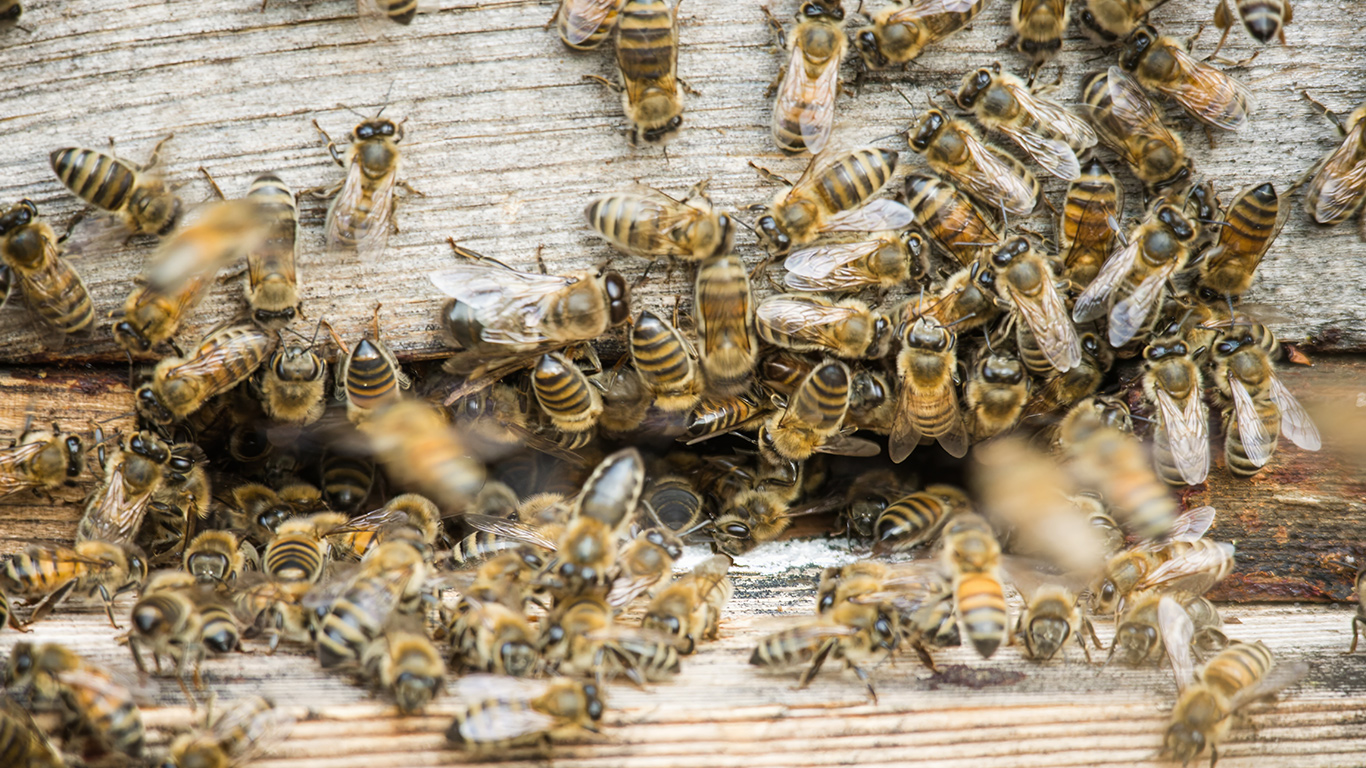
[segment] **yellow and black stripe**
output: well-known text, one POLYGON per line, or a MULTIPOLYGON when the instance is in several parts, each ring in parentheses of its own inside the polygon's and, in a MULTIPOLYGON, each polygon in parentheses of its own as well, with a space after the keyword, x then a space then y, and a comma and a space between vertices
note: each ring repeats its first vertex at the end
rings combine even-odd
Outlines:
POLYGON ((946 518, 950 510, 942 498, 926 490, 913 493, 896 500, 879 514, 874 525, 875 548, 880 552, 897 552, 909 550, 928 541, 938 530, 946 518))
POLYGON ((125 207, 137 185, 138 170, 130 164, 115 157, 90 149, 71 147, 52 151, 50 158, 52 168, 60 181, 76 196, 90 204, 107 211, 119 211, 125 207))
POLYGON ((651 81, 673 76, 677 52, 673 8, 666 0, 627 0, 619 12, 617 30, 617 62, 624 81, 651 81))
POLYGON ((418 0, 375 0, 383 12, 391 21, 403 25, 410 24, 418 10, 418 0))
POLYGON ((553 353, 542 356, 533 374, 533 390, 542 409, 559 430, 571 433, 581 433, 592 429, 602 411, 601 397, 589 382, 587 376, 561 354, 553 353))
POLYGON ((320 477, 323 495, 329 506, 339 511, 354 512, 369 496, 375 480, 376 468, 373 461, 364 457, 352 456, 334 451, 327 451, 322 458, 320 466, 320 477))
POLYGON ((928 175, 912 174, 905 181, 906 206, 912 211, 917 225, 943 248, 955 256, 964 267, 974 263, 983 244, 996 242, 998 238, 990 223, 976 207, 952 185, 928 175))
POLYGON ((347 360, 344 381, 344 392, 348 402, 348 412, 361 418, 399 400, 401 395, 400 373, 396 367, 394 355, 381 342, 361 338, 347 360))
POLYGON ((880 190, 890 179, 897 165, 898 157, 897 152, 874 148, 866 148, 852 152, 822 171, 813 182, 813 188, 825 204, 826 209, 832 212, 848 211, 858 207, 880 190))
POLYGON ((325 557, 321 541, 314 533, 291 532, 275 536, 268 545, 262 559, 262 567, 264 572, 282 581, 315 583, 322 574, 325 557))
POLYGON ((969 641, 983 658, 989 658, 1004 640, 1007 622, 1006 603, 1001 582, 993 575, 986 573, 970 573, 958 576, 954 581, 954 593, 958 611, 969 641))
POLYGON ((1279 212, 1279 199, 1272 183, 1264 183, 1243 193, 1231 203, 1224 216, 1224 226, 1219 228, 1219 237, 1215 248, 1208 252, 1200 267, 1200 286, 1219 297, 1228 296, 1239 297, 1250 288, 1254 273, 1269 245, 1269 241, 1276 235, 1279 212))

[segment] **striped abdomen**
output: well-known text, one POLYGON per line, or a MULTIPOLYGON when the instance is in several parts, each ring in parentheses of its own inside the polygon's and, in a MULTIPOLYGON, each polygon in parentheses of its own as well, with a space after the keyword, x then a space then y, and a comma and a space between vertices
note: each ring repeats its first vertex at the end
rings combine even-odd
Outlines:
MULTIPOLYGON (((805 82, 815 81, 827 67, 838 67, 847 49, 847 43, 839 26, 824 16, 817 20, 808 20, 800 24, 795 32, 796 42, 789 56, 800 61, 805 82)), ((771 127, 773 138, 778 147, 786 152, 797 153, 808 149, 801 126, 801 119, 804 114, 824 112, 824 105, 810 103, 805 97, 806 90, 796 88, 785 82, 783 92, 800 94, 786 111, 775 106, 771 127)), ((833 100, 837 94, 830 94, 829 98, 833 100)), ((793 74, 788 70, 785 76, 793 74)))
POLYGON ((907 177, 905 185, 906 202, 921 229, 957 258, 964 267, 974 263, 983 244, 993 243, 999 239, 986 219, 967 198, 963 196, 951 185, 929 176, 914 174, 907 177))
POLYGON ((324 562, 324 555, 320 541, 315 535, 306 533, 288 533, 274 537, 268 546, 263 557, 262 564, 263 570, 281 581, 296 582, 316 582, 322 573, 324 562))
POLYGON ((615 667, 624 673, 627 669, 636 669, 646 680, 655 681, 667 678, 678 673, 680 666, 678 650, 671 644, 664 642, 633 641, 628 639, 620 641, 613 650, 618 653, 608 653, 609 665, 615 667))
POLYGON ((896 552, 908 550, 925 543, 939 530, 949 511, 948 506, 938 497, 926 491, 918 491, 895 501, 879 514, 874 525, 874 542, 879 552, 896 552))
POLYGON ((688 430, 688 436, 696 437, 727 432, 760 414, 760 406, 748 395, 743 394, 731 397, 703 399, 691 412, 688 430))
POLYGON ((703 498, 685 478, 673 476, 656 481, 648 500, 659 519, 666 527, 675 532, 681 532, 691 527, 700 517, 703 507, 703 498))
POLYGON ((792 426, 809 429, 818 432, 834 432, 843 420, 848 407, 850 374, 847 366, 842 363, 836 362, 826 364, 814 370, 795 391, 789 403, 784 420, 795 422, 792 426))
POLYGON ((648 388, 656 397, 656 404, 663 410, 675 411, 690 408, 696 401, 696 395, 699 390, 699 372, 685 340, 679 331, 652 312, 643 311, 630 331, 630 346, 632 358, 638 373, 648 388))
POLYGON ((321 464, 321 479, 323 495, 330 507, 337 510, 350 512, 355 510, 369 497, 375 478, 375 465, 371 460, 363 457, 355 457, 330 451, 324 454, 321 464))
POLYGON ((404 25, 410 24, 418 9, 418 0, 376 0, 380 8, 391 21, 404 25))
POLYGON ((1016 327, 1016 339, 1020 359, 1028 373, 1041 378, 1049 378, 1057 372, 1039 345, 1036 337, 1025 322, 1017 322, 1016 327))
POLYGON ((1218 689, 1229 697, 1241 690, 1257 684, 1263 680, 1274 664, 1273 656, 1262 642, 1250 643, 1235 642, 1208 662, 1199 675, 1202 682, 1218 689))
POLYGON ((1244 26, 1250 35, 1262 43, 1270 43, 1272 39, 1279 38, 1284 43, 1283 27, 1289 15, 1289 5, 1283 0, 1238 0, 1238 10, 1244 26))
POLYGON ((622 0, 563 0, 557 18, 557 29, 561 40, 568 47, 580 50, 587 50, 599 47, 614 30, 622 0))
POLYGON ((618 65, 624 81, 658 80, 673 77, 677 49, 677 42, 673 9, 666 0, 627 0, 619 14, 616 40, 618 65))
MULTIPOLYGON (((1106 492, 1110 504, 1122 514, 1127 529, 1141 532, 1142 536, 1155 537, 1165 534, 1179 513, 1178 503, 1164 484, 1153 482, 1153 472, 1144 464, 1124 468, 1111 474, 1106 492)), ((1143 462, 1143 458, 1136 442, 1134 442, 1135 461, 1143 462)))
POLYGON ((1224 217, 1224 226, 1220 228, 1218 242, 1201 264, 1201 286, 1221 295, 1240 296, 1250 288, 1254 273, 1277 231, 1279 208, 1279 200, 1273 185, 1266 183, 1246 191, 1232 202, 1224 217))
POLYGON ((902 385, 906 393, 907 411, 913 425, 923 436, 936 437, 947 434, 961 423, 957 395, 952 382, 955 360, 954 355, 911 348, 903 351, 910 356, 907 365, 901 366, 908 374, 902 385), (917 386, 917 382, 928 382, 928 387, 917 386))
MULTIPOLYGON (((240 325, 225 328, 214 333, 202 341, 190 359, 182 367, 193 367, 202 371, 206 366, 205 359, 214 359, 217 363, 212 376, 205 376, 209 381, 209 389, 202 397, 201 402, 232 388, 256 371, 266 359, 271 339, 264 331, 254 325, 240 325)), ((176 377, 179 366, 166 371, 167 383, 176 377)))
POLYGON ((61 182, 74 194, 91 205, 109 211, 119 211, 126 205, 138 181, 138 171, 134 166, 115 157, 89 149, 71 147, 57 150, 51 153, 50 160, 53 170, 61 182))
POLYGON ((708 388, 715 394, 724 396, 738 394, 745 389, 754 368, 758 345, 755 329, 753 300, 747 271, 738 256, 728 255, 706 261, 698 270, 695 296, 698 331, 701 342, 702 366, 706 375, 708 388))
POLYGON ((140 712, 127 690, 110 680, 107 684, 98 686, 68 685, 64 687, 63 696, 74 711, 79 714, 93 733, 111 749, 132 757, 141 756, 145 746, 145 733, 140 712))
POLYGON ((1005 638, 1007 619, 1005 598, 1000 580, 989 572, 961 574, 954 579, 954 594, 958 612, 969 640, 983 658, 989 658, 1005 638))
POLYGON ((398 598, 383 580, 363 577, 332 605, 331 610, 323 620, 317 635, 317 656, 322 667, 329 668, 349 662, 358 662, 366 645, 379 635, 398 598))
POLYGON ((378 409, 396 402, 401 398, 401 373, 397 369, 396 359, 381 342, 362 338, 348 358, 345 368, 344 385, 348 408, 348 416, 353 422, 365 418, 378 409))
POLYGON ((452 550, 451 557, 457 569, 471 567, 479 564, 496 554, 522 545, 517 540, 501 537, 495 534, 483 531, 476 531, 461 539, 452 550))
POLYGON ((236 650, 240 641, 240 631, 236 620, 227 606, 215 603, 202 606, 199 611, 203 626, 199 638, 206 649, 217 654, 225 654, 236 650))
POLYGON ((761 639, 749 659, 750 665, 768 667, 782 667, 803 664, 811 660, 824 642, 821 638, 806 638, 800 628, 783 631, 769 635, 761 639))
POLYGON ((601 397, 582 371, 557 352, 542 357, 533 374, 533 388, 540 406, 556 427, 565 432, 577 433, 592 430, 603 410, 601 397))
MULTIPOLYGON (((1231 474, 1240 477, 1250 477, 1258 473, 1265 465, 1259 465, 1248 456, 1242 440, 1242 429, 1234 412, 1231 408, 1225 415, 1225 459, 1231 474)), ((1267 437, 1272 457, 1279 438, 1281 417, 1279 409, 1268 397, 1253 397, 1258 418, 1267 437)))
POLYGON ((6 593, 16 596, 31 597, 50 593, 71 581, 84 577, 92 566, 85 564, 77 551, 61 547, 50 549, 31 547, 25 551, 11 556, 5 563, 0 575, 6 593))
POLYGON ((1080 177, 1069 184, 1061 219, 1064 262, 1068 277, 1075 286, 1085 287, 1096 277, 1102 264, 1111 252, 1117 234, 1109 224, 1110 220, 1119 221, 1117 186, 1113 177, 1099 159, 1092 157, 1082 166, 1080 177))
POLYGON ((861 149, 847 155, 822 172, 813 185, 815 191, 820 197, 829 212, 847 211, 858 207, 880 190, 892 176, 897 164, 897 153, 888 150, 876 149, 861 149))
POLYGON ((642 195, 625 193, 607 195, 596 198, 586 208, 585 215, 592 227, 600 234, 619 249, 644 258, 652 258, 658 255, 654 242, 661 238, 658 227, 660 217, 663 212, 659 204, 642 195))

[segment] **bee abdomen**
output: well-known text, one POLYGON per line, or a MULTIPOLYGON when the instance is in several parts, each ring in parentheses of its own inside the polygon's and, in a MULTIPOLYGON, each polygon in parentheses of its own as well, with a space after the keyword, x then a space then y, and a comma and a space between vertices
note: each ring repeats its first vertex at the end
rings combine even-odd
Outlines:
MULTIPOLYGON (((1230 412, 1226 417, 1225 458, 1231 473, 1238 477, 1252 477, 1262 470, 1264 466, 1259 466, 1249 458, 1243 445, 1238 419, 1230 412)), ((1273 411, 1274 418, 1262 418, 1263 427, 1272 443, 1272 447, 1278 439, 1280 426, 1279 414, 1273 411)))
POLYGON ((322 553, 318 544, 310 538, 285 535, 278 538, 269 545, 263 559, 263 567, 266 572, 282 580, 293 581, 314 582, 321 575, 323 564, 322 553))
POLYGON ((676 331, 650 312, 643 312, 631 332, 630 339, 632 356, 638 372, 654 390, 672 390, 684 385, 691 374, 691 361, 676 331))
POLYGON ((669 5, 663 0, 629 0, 619 13, 617 40, 617 53, 618 65, 625 80, 652 80, 667 77, 672 73, 675 50, 673 35, 673 13, 669 5))
POLYGON ((545 355, 533 375, 533 388, 541 407, 560 429, 572 432, 585 431, 593 426, 602 409, 601 400, 592 389, 584 373, 559 355, 545 355))
POLYGON ((874 526, 874 539, 878 548, 888 551, 903 551, 925 543, 943 521, 947 510, 944 505, 926 492, 916 492, 894 502, 879 514, 874 526))
POLYGON ((1239 0, 1238 9, 1245 28, 1252 37, 1263 43, 1269 43, 1281 33, 1284 17, 1284 0, 1239 0))
POLYGON ((404 25, 410 24, 418 9, 418 0, 376 0, 380 7, 391 21, 404 25))
POLYGON ((1153 444, 1154 466, 1159 477, 1169 485, 1180 487, 1186 485, 1185 478, 1176 466, 1174 457, 1172 453, 1169 437, 1165 425, 1159 420, 1155 427, 1153 434, 1153 444))
POLYGON ((111 156, 92 150, 72 147, 56 150, 50 154, 51 165, 59 180, 74 194, 88 203, 105 210, 114 211, 121 209, 128 200, 136 182, 136 170, 128 164, 111 156))
POLYGON ((833 211, 846 211, 858 206, 878 191, 889 180, 897 165, 897 156, 894 152, 878 149, 862 149, 848 155, 823 172, 817 183, 817 189, 833 211))
POLYGON ((987 574, 971 574, 960 577, 955 585, 955 592, 960 615, 970 641, 983 658, 990 658, 1004 638, 1007 619, 1005 598, 999 580, 987 574))
POLYGON ((375 475, 375 466, 369 459, 330 452, 323 457, 321 468, 321 477, 323 494, 329 504, 335 509, 345 511, 354 511, 370 494, 375 475))
POLYGON ((358 344, 349 361, 345 383, 347 396, 357 408, 369 410, 379 407, 397 398, 399 389, 397 373, 389 361, 374 344, 367 339, 362 339, 358 344))

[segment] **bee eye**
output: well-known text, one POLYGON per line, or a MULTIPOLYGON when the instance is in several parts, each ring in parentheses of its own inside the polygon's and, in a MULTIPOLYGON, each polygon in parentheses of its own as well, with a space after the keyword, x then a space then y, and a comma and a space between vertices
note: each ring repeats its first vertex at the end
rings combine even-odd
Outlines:
POLYGON ((1109 581, 1102 586, 1101 595, 1102 599, 1108 602, 1114 599, 1116 590, 1114 584, 1109 581))
POLYGON ((736 523, 724 526, 724 530, 727 535, 736 538, 750 538, 751 532, 747 525, 736 523))

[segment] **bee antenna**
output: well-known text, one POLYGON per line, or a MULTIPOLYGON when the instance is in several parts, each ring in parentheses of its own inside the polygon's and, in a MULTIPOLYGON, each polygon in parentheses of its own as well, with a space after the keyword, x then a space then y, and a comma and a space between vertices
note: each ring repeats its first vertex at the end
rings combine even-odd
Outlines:
POLYGON ((968 315, 962 317, 950 323, 939 326, 944 329, 947 329, 964 322, 975 317, 978 314, 974 312, 968 315))

